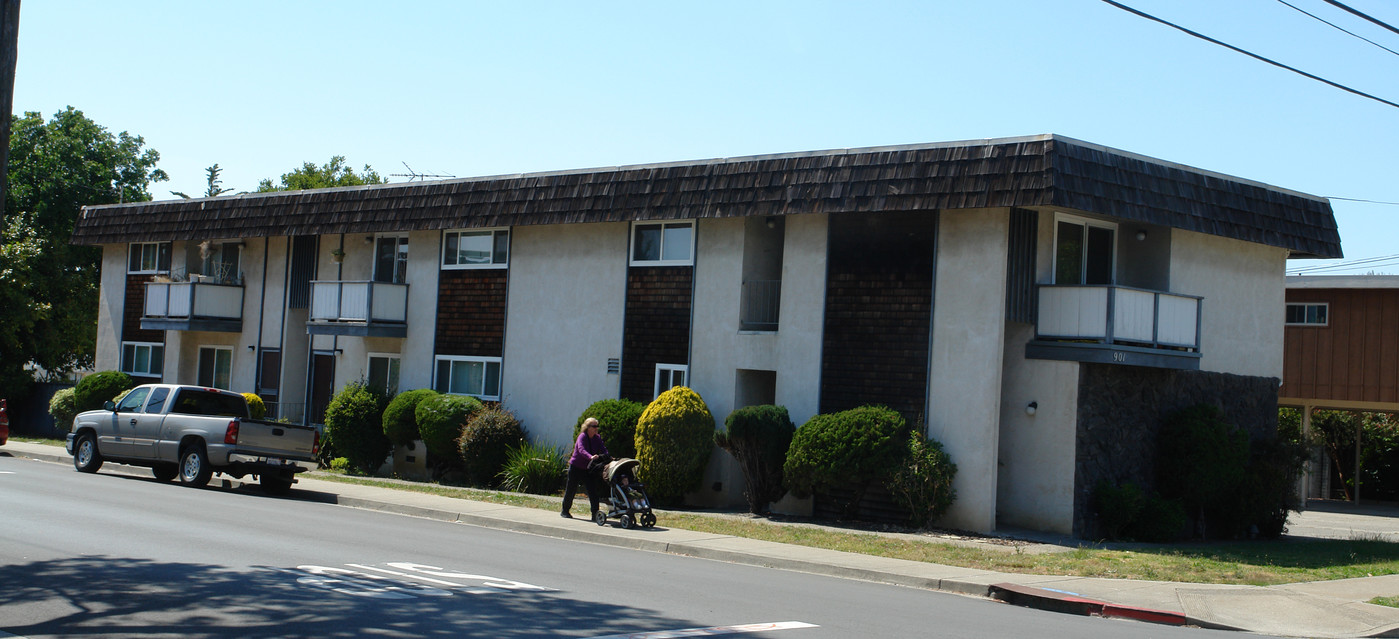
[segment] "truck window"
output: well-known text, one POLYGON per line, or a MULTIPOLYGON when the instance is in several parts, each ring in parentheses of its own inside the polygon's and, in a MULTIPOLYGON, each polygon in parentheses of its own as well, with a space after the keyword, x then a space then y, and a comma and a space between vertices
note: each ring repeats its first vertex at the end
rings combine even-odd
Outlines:
POLYGON ((220 393, 197 389, 180 389, 169 412, 182 414, 204 416, 248 417, 246 401, 239 395, 220 393))
POLYGON ((117 408, 118 412, 139 412, 150 390, 147 388, 138 388, 131 391, 118 403, 117 408))
POLYGON ((155 388, 151 393, 145 408, 145 413, 160 413, 162 408, 171 389, 162 387, 160 388, 155 388))

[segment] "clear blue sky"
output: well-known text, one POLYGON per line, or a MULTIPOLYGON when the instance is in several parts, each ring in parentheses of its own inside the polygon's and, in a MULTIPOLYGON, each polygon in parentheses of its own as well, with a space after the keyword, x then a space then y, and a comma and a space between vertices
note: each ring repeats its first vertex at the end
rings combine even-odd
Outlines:
MULTIPOLYGON (((385 175, 415 171, 462 177, 800 151, 1053 133, 1321 196, 1399 202, 1399 110, 1260 62, 1094 0, 1004 0, 896 2, 470 2, 266 1, 24 0, 21 10, 14 110, 51 114, 70 104, 110 130, 142 135, 172 179, 153 188, 158 200, 175 190, 203 193, 205 167, 218 162, 226 186, 246 191, 307 161, 323 163, 335 154, 385 175)), ((1135 8, 1341 84, 1399 103, 1399 56, 1342 33, 1275 0, 1122 0, 1135 8)), ((1334 201, 1347 261, 1399 255, 1399 205, 1334 201)), ((1399 52, 1399 36, 1316 0, 1288 1, 1399 52)), ((1398 27, 1399 5, 1383 0, 1345 0, 1349 5, 1398 27)), ((1399 257, 1335 274, 1399 273, 1399 257)), ((1300 260, 1292 268, 1329 263, 1300 260)))

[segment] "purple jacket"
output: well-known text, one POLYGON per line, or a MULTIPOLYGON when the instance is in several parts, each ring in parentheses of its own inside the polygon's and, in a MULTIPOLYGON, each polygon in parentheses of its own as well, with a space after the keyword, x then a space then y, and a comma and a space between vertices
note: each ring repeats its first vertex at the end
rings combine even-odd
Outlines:
POLYGON ((593 456, 609 453, 601 437, 597 435, 589 437, 585 431, 580 433, 576 441, 569 465, 573 467, 586 470, 593 456))

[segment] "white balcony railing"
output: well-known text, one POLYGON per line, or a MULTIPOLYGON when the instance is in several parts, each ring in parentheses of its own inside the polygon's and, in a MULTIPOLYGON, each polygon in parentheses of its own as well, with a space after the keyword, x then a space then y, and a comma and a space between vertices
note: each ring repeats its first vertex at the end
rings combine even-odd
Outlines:
POLYGON ((408 285, 367 281, 312 281, 310 321, 319 322, 406 323, 408 285))
POLYGON ((235 285, 198 282, 149 282, 146 286, 144 317, 162 319, 174 318, 241 319, 243 296, 243 287, 235 285))
POLYGON ((1118 286, 1040 286, 1039 293, 1037 340, 1088 340, 1109 344, 1132 345, 1153 348, 1199 351, 1199 337, 1201 297, 1118 286))

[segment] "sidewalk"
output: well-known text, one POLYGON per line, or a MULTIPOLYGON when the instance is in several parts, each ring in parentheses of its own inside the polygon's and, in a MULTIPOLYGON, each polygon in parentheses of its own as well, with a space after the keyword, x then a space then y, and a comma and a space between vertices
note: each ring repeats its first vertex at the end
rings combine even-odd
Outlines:
MULTIPOLYGON (((878 557, 706 533, 666 528, 664 512, 656 529, 624 529, 614 526, 600 527, 582 519, 561 519, 556 512, 328 481, 302 475, 292 497, 347 506, 587 542, 991 598, 1045 610, 1295 637, 1399 637, 1399 609, 1363 603, 1376 596, 1399 596, 1399 575, 1262 587, 1014 574, 878 557)), ((58 463, 72 463, 62 448, 12 441, 0 448, 0 454, 58 463)))

